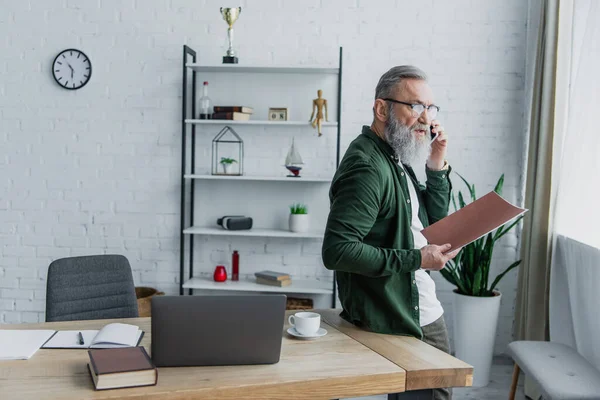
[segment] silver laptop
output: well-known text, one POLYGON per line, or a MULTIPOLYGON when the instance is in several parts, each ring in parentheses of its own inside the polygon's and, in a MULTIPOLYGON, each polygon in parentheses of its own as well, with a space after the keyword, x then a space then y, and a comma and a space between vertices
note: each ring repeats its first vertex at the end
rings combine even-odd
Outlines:
POLYGON ((277 363, 280 358, 286 303, 286 296, 282 294, 255 294, 257 295, 173 296, 153 296, 151 315, 151 357, 157 367, 266 364, 277 363))

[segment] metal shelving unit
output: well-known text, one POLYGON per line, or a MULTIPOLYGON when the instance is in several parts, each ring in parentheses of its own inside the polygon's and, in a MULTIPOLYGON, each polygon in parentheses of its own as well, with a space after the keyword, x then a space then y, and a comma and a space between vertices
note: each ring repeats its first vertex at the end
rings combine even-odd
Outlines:
POLYGON ((195 182, 205 180, 229 180, 268 181, 279 182, 286 181, 292 184, 315 184, 330 183, 332 178, 307 178, 300 180, 291 180, 284 177, 270 176, 221 176, 196 174, 196 126, 201 125, 247 125, 291 127, 308 126, 308 121, 268 121, 254 120, 250 121, 204 120, 193 119, 196 108, 198 73, 239 73, 312 74, 337 75, 337 122, 323 122, 323 128, 337 128, 336 155, 336 169, 339 165, 340 159, 342 69, 342 59, 343 49, 339 47, 339 63, 338 68, 311 66, 280 67, 276 66, 246 66, 234 64, 212 65, 201 65, 197 63, 197 52, 185 44, 183 48, 182 115, 181 123, 182 135, 181 162, 180 247, 180 296, 187 288, 189 295, 195 289, 270 292, 328 294, 332 294, 332 306, 335 307, 336 297, 336 281, 334 272, 333 283, 328 283, 317 279, 311 280, 302 279, 294 280, 291 286, 283 287, 273 287, 265 285, 259 285, 249 280, 216 284, 208 279, 194 276, 194 237, 200 235, 212 235, 242 237, 274 237, 295 239, 300 238, 323 238, 323 232, 308 232, 300 234, 282 230, 254 228, 246 231, 228 231, 213 227, 194 226, 194 202, 195 182), (189 244, 187 266, 188 272, 186 280, 186 236, 189 236, 189 244), (190 207, 186 207, 186 190, 190 190, 190 207), (189 77, 191 71, 191 83, 189 77))

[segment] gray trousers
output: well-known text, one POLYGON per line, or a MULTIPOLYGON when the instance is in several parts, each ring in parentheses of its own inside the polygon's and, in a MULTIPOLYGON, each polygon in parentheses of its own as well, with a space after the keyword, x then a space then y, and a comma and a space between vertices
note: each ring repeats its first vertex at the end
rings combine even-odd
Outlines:
MULTIPOLYGON (((443 316, 432 323, 422 327, 423 335, 423 341, 428 344, 433 346, 440 350, 450 354, 450 350, 448 332, 444 318, 443 316)), ((410 391, 401 393, 391 394, 388 395, 388 400, 452 400, 452 390, 449 388, 440 388, 438 389, 430 389, 410 391)))

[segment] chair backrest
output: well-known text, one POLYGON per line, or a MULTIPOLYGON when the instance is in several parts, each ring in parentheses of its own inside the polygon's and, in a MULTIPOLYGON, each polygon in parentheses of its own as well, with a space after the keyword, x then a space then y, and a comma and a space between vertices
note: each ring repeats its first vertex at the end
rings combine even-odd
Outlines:
POLYGON ((130 265, 126 257, 119 255, 93 255, 58 259, 52 262, 49 266, 47 281, 46 306, 46 321, 66 321, 90 319, 102 319, 138 317, 138 309, 134 283, 130 265))

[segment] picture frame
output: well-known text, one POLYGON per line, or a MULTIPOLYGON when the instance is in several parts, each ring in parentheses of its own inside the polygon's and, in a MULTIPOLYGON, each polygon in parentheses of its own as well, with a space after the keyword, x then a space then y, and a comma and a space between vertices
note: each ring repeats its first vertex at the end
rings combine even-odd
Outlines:
POLYGON ((268 120, 271 121, 287 121, 288 119, 288 108, 280 107, 276 107, 278 108, 269 108, 268 115, 268 120))

